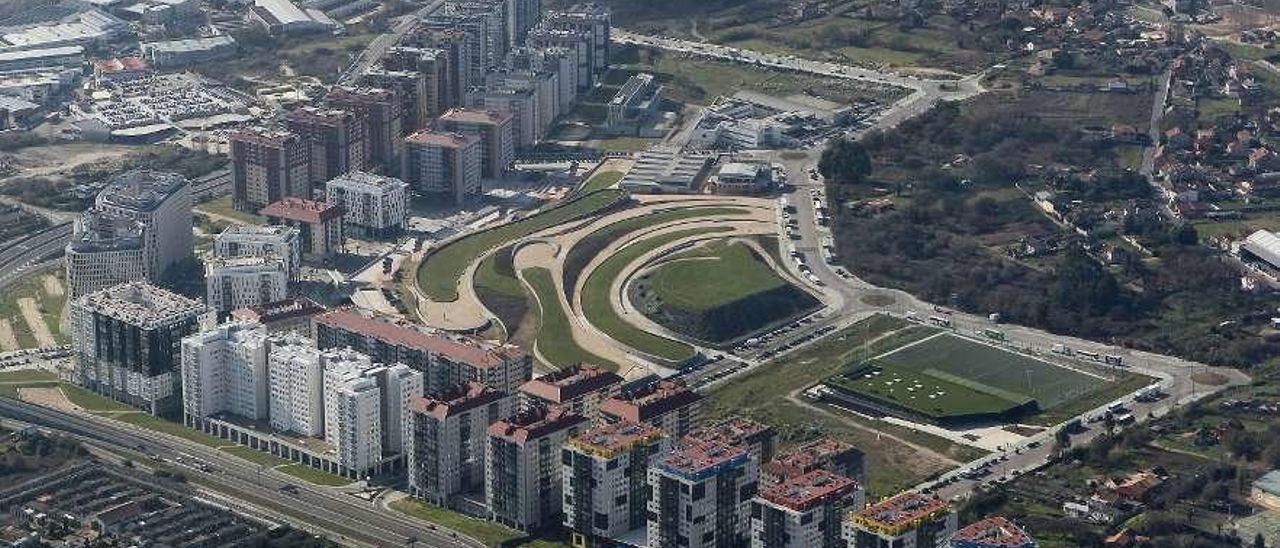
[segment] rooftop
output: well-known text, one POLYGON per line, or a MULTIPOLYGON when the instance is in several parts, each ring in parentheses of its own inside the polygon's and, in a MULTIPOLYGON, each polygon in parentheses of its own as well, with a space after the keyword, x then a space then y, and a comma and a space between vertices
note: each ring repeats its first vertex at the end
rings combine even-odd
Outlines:
POLYGON ((99 313, 145 329, 159 326, 180 319, 205 313, 208 309, 204 304, 143 282, 127 282, 80 297, 77 303, 79 306, 93 310, 99 313))
POLYGON ((1273 470, 1263 475, 1253 482, 1252 487, 1271 495, 1280 496, 1280 470, 1273 470))
POLYGON ((479 142, 479 136, 457 133, 442 132, 427 130, 421 130, 405 138, 406 143, 428 145, 453 148, 459 148, 474 143, 479 142))
POLYGON ((326 183, 329 188, 338 187, 364 192, 387 192, 397 190, 407 191, 409 185, 402 180, 394 177, 373 174, 361 171, 352 171, 334 178, 326 183))
POLYGON ((315 317, 315 323, 368 336, 387 343, 443 355, 452 360, 483 368, 489 368, 501 365, 507 361, 524 357, 520 351, 510 346, 498 346, 471 339, 455 339, 422 331, 412 323, 387 317, 366 316, 351 307, 335 309, 315 317))
POLYGON ((772 432, 772 427, 766 424, 739 416, 731 416, 712 425, 700 427, 688 433, 685 439, 694 439, 702 442, 729 446, 734 445, 746 446, 752 442, 755 437, 772 432))
POLYGON ((87 253, 103 251, 117 251, 142 248, 145 225, 139 221, 106 211, 90 209, 84 212, 74 227, 73 235, 68 244, 69 250, 81 253, 87 253))
POLYGON ((746 448, 739 446, 730 446, 686 440, 674 451, 657 462, 658 469, 690 481, 700 481, 708 477, 716 475, 725 470, 738 467, 750 461, 750 454, 746 448))
POLYGON ((273 147, 277 148, 284 147, 288 141, 299 139, 297 134, 287 130, 259 126, 248 128, 235 132, 230 135, 231 142, 242 142, 255 145, 273 147))
POLYGON ((302 317, 309 317, 324 312, 325 308, 309 298, 300 296, 247 308, 234 310, 231 315, 237 319, 257 321, 266 324, 302 317))
POLYGON ((630 422, 644 422, 674 410, 699 402, 703 398, 678 382, 663 380, 647 385, 639 390, 630 393, 616 395, 602 402, 600 408, 601 412, 630 422))
POLYGON ((852 445, 829 438, 823 438, 805 444, 777 456, 765 466, 766 472, 779 477, 788 477, 809 471, 820 465, 822 461, 838 454, 854 450, 852 445))
POLYGON ((294 122, 320 124, 334 123, 340 121, 349 120, 354 117, 349 111, 341 109, 329 108, 322 108, 311 106, 304 106, 291 111, 284 116, 287 122, 294 122))
POLYGON ((859 487, 856 481, 824 470, 816 470, 790 479, 765 490, 761 495, 762 498, 773 504, 799 512, 804 512, 816 506, 833 503, 856 491, 859 487))
POLYGON ((0 51, 0 63, 47 58, 54 58, 66 56, 83 55, 85 50, 82 46, 75 45, 46 48, 9 51, 0 51))
POLYGON ((449 417, 457 415, 469 410, 485 406, 493 402, 498 401, 508 396, 504 393, 493 389, 479 382, 472 382, 467 385, 466 389, 455 395, 441 398, 416 398, 411 404, 411 410, 416 413, 430 416, 438 420, 443 420, 449 417))
POLYGON ((143 169, 136 169, 118 174, 108 179, 104 187, 97 196, 98 205, 109 205, 133 211, 151 211, 158 207, 173 194, 189 183, 188 178, 176 173, 143 169))
POLYGON ((236 271, 245 272, 262 272, 266 271, 279 272, 285 272, 285 262, 278 257, 273 257, 253 255, 245 255, 241 256, 221 257, 205 257, 204 262, 206 275, 210 276, 216 273, 227 273, 236 271))
POLYGON ((221 46, 233 46, 237 43, 231 35, 219 35, 215 36, 141 43, 142 51, 155 50, 167 52, 184 52, 203 51, 221 46))
POLYGON ((491 110, 469 109, 464 108, 462 109, 455 108, 447 111, 439 117, 440 121, 473 124, 498 124, 511 119, 512 115, 503 111, 491 110))
POLYGON ((991 516, 960 529, 951 537, 951 548, 1034 548, 1036 544, 1035 540, 1023 530, 1009 520, 1001 516, 991 516))
POLYGON ((580 364, 555 371, 529 381, 519 387, 520 391, 552 403, 565 403, 576 399, 586 394, 604 391, 621 383, 623 378, 612 372, 593 365, 580 364))
POLYGON ((856 523, 867 527, 885 529, 893 531, 904 530, 921 520, 927 519, 949 509, 947 503, 935 497, 908 491, 869 506, 862 510, 853 513, 853 518, 856 523))
POLYGON ((718 173, 721 178, 752 179, 757 178, 764 167, 761 163, 743 162, 727 162, 720 166, 718 173))
POLYGON ((512 418, 496 422, 489 427, 488 433, 491 438, 496 438, 522 445, 554 433, 577 425, 585 421, 583 417, 567 409, 560 407, 551 407, 548 411, 518 415, 512 418))
POLYGON ((343 211, 340 207, 329 203, 294 197, 286 197, 263 208, 259 213, 264 216, 279 218, 309 223, 316 223, 341 218, 343 211))
POLYGON ((586 431, 570 440, 570 445, 573 449, 608 459, 623 451, 627 451, 640 444, 647 444, 656 442, 662 438, 664 434, 660 429, 643 423, 624 422, 609 424, 603 424, 586 431))

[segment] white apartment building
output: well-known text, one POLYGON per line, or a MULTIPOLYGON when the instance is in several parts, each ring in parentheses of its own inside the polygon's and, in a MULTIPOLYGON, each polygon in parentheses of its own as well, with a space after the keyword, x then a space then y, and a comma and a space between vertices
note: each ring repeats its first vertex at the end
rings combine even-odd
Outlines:
POLYGON ((318 437, 324 435, 324 375, 319 355, 320 351, 313 347, 309 339, 295 334, 288 334, 272 341, 268 357, 270 395, 269 400, 269 420, 272 428, 310 437, 318 437))
POLYGON ((210 307, 221 313, 229 312, 236 309, 252 307, 283 300, 288 296, 288 273, 284 262, 277 258, 267 257, 241 256, 243 257, 216 257, 205 260, 206 300, 210 307))
POLYGON ((149 258, 148 279, 155 280, 170 266, 192 256, 194 247, 191 195, 189 181, 180 174, 140 169, 118 174, 110 178, 98 195, 93 209, 132 219, 144 224, 144 242, 149 258))
POLYGON ((845 541, 842 535, 842 516, 847 511, 861 510, 866 498, 861 487, 852 479, 819 469, 787 480, 765 490, 751 502, 751 548, 845 548, 845 541))
POLYGON ((367 470, 381 461, 382 453, 381 392, 375 380, 362 374, 371 365, 367 357, 350 350, 322 352, 322 359, 325 363, 324 384, 325 440, 332 446, 340 465, 356 471, 367 470))
POLYGON ((566 440, 575 435, 585 422, 582 417, 562 408, 554 407, 544 413, 518 415, 510 419, 496 422, 489 427, 486 460, 485 499, 493 520, 521 531, 535 530, 549 523, 558 521, 563 508, 563 487, 560 449, 566 440))
POLYGON ((215 237, 213 250, 215 257, 230 257, 253 256, 276 257, 283 261, 290 281, 296 281, 299 277, 302 255, 301 238, 299 228, 280 225, 231 225, 215 237))
POLYGON ((345 211, 343 219, 349 234, 357 237, 374 238, 393 236, 404 229, 407 222, 409 185, 400 179, 363 172, 350 172, 326 182, 326 202, 339 207, 345 211))
POLYGON ((452 507, 456 496, 464 493, 480 491, 485 487, 487 432, 490 425, 511 415, 514 411, 514 397, 478 382, 472 382, 458 394, 441 398, 418 398, 412 405, 410 423, 412 427, 411 447, 406 456, 406 463, 409 491, 415 496, 441 506, 452 507))
POLYGON ((563 510, 563 524, 573 532, 575 545, 596 545, 596 539, 612 539, 646 526, 647 498, 647 472, 651 459, 667 451, 667 439, 661 430, 650 425, 621 422, 601 425, 586 431, 567 442, 562 450, 563 510))
POLYGON ((405 454, 410 450, 412 442, 413 426, 410 410, 415 400, 422 397, 424 390, 424 379, 423 374, 402 363, 387 365, 378 365, 364 373, 376 382, 382 394, 382 448, 386 454, 405 454))
POLYGON ((209 417, 222 414, 228 414, 254 421, 268 418, 269 391, 267 361, 267 330, 257 322, 237 322, 221 325, 211 330, 184 337, 181 344, 184 424, 196 426, 209 417))
POLYGON ((758 482, 758 466, 746 447, 691 442, 684 444, 672 453, 655 461, 648 469, 648 481, 651 493, 648 503, 647 539, 651 546, 687 546, 691 548, 726 548, 744 545, 749 531, 750 502, 756 493, 758 482))
POLYGON ((145 225, 133 219, 91 209, 83 213, 74 226, 73 234, 64 251, 64 257, 70 298, 74 299, 121 283, 148 280, 150 259, 145 243, 145 225))

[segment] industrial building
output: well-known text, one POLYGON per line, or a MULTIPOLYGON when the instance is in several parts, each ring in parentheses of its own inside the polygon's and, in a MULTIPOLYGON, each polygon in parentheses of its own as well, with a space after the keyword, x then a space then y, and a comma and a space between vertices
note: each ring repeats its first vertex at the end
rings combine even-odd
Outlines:
POLYGON ((235 56, 237 49, 237 43, 231 35, 217 35, 217 36, 139 43, 143 56, 153 65, 160 68, 170 68, 183 67, 224 60, 235 56))
POLYGON ((82 46, 72 45, 37 49, 4 51, 0 49, 0 72, 27 71, 27 70, 60 67, 80 68, 85 62, 85 51, 82 46))
POLYGON ((340 26, 321 10, 312 8, 301 8, 289 0, 255 0, 249 12, 250 20, 264 26, 271 34, 297 34, 332 31, 340 26))
POLYGON ((620 187, 628 191, 641 193, 686 194, 698 192, 707 179, 713 159, 711 155, 693 152, 685 153, 672 149, 656 147, 639 154, 633 166, 620 182, 620 187))
POLYGON ((71 302, 69 314, 75 363, 73 378, 77 384, 99 394, 157 415, 173 416, 181 411, 180 339, 212 325, 213 316, 204 304, 142 282, 130 282, 82 296, 71 302))

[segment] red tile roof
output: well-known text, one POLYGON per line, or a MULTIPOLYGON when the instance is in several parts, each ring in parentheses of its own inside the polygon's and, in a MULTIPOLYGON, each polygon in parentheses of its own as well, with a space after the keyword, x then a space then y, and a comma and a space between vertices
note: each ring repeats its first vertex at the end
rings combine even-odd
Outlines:
POLYGON ((584 451, 598 454, 610 457, 620 451, 627 450, 638 444, 648 442, 655 442, 663 436, 661 429, 642 423, 618 422, 611 424, 604 424, 583 432, 571 440, 570 445, 584 451))
POLYGON ((295 197, 287 197, 263 208, 259 213, 264 216, 279 218, 308 223, 317 223, 341 218, 344 212, 342 208, 332 204, 295 197))
POLYGON ((444 132, 439 132, 428 130, 422 130, 412 134, 405 138, 407 143, 429 145, 452 148, 460 148, 475 142, 479 142, 480 138, 474 135, 444 132))
POLYGON ((523 354, 513 347, 489 345, 480 341, 467 339, 459 340, 423 331, 408 322, 387 317, 367 316, 350 307, 335 309, 315 317, 314 321, 319 324, 371 337, 385 343, 410 348, 444 356, 451 360, 480 368, 490 368, 501 365, 510 360, 522 358, 523 354))
POLYGON ((959 541, 964 542, 966 547, 981 548, 1031 548, 1035 546, 1035 540, 1019 527, 1007 519, 1001 516, 991 516, 959 529, 952 537, 952 543, 959 541))
POLYGON ((457 415, 469 410, 482 407, 508 396, 504 393, 493 389, 482 383, 470 382, 464 392, 454 396, 439 399, 420 397, 411 402, 411 411, 418 414, 427 415, 439 420, 443 420, 449 417, 457 415))
POLYGON ((766 424, 739 416, 733 416, 712 425, 700 427, 688 433, 685 438, 710 443, 725 445, 747 445, 755 441, 755 437, 772 432, 772 428, 766 424))
POLYGON ((824 461, 837 455, 853 449, 852 445, 829 438, 823 438, 803 445, 792 450, 780 454, 765 466, 766 474, 782 479, 806 473, 821 466, 824 461))
POLYGON ((572 401, 586 394, 607 390, 621 383, 623 379, 616 374, 596 366, 581 364, 550 373, 529 381, 519 387, 520 391, 552 403, 564 403, 572 401))
POLYGON ((521 445, 548 435, 577 425, 586 421, 583 417, 561 407, 552 407, 544 413, 536 413, 517 416, 509 419, 496 422, 489 427, 488 432, 489 436, 521 445))
POLYGON ((512 118, 511 114, 506 112, 494 110, 460 109, 455 108, 447 111, 438 118, 442 122, 454 122, 472 124, 498 124, 508 121, 512 118))
POLYGON ((632 422, 644 422, 663 415, 671 411, 699 402, 703 397, 677 382, 664 380, 655 383, 633 394, 621 394, 610 398, 601 403, 600 408, 601 413, 632 422))
POLYGON ((795 477, 765 490, 761 495, 763 499, 779 506, 800 512, 806 511, 816 506, 833 503, 855 492, 859 487, 856 481, 824 470, 816 470, 795 477))

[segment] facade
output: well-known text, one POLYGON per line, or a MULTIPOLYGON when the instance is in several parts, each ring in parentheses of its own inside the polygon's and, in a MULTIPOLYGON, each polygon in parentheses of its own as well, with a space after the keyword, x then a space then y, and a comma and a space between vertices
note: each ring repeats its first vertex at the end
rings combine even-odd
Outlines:
POLYGON ((587 50, 586 78, 590 78, 584 87, 580 81, 579 89, 590 89, 609 66, 611 43, 611 20, 609 12, 602 4, 586 3, 564 11, 551 11, 545 17, 542 24, 547 28, 581 34, 588 39, 587 50))
POLYGON ((254 212, 268 205, 288 197, 312 199, 310 179, 310 148, 297 134, 290 131, 261 128, 253 128, 236 132, 230 136, 230 151, 233 205, 238 210, 254 212))
POLYGON ((85 62, 85 47, 74 45, 36 49, 0 51, 0 72, 12 72, 53 67, 67 67, 80 68, 85 62))
POLYGON ((640 73, 630 77, 611 99, 607 106, 607 125, 616 128, 638 125, 656 112, 662 103, 662 86, 657 83, 653 75, 648 73, 640 73))
POLYGON ((366 140, 364 169, 393 174, 400 166, 403 143, 402 139, 404 123, 403 105, 397 91, 389 89, 362 87, 338 87, 331 90, 325 97, 326 102, 330 107, 347 111, 364 120, 366 140))
POLYGON ((513 147, 518 150, 532 147, 537 144, 543 134, 543 125, 540 118, 538 97, 535 90, 521 87, 500 88, 492 87, 479 98, 478 105, 487 110, 508 113, 512 118, 513 147))
POLYGON ((424 378, 422 374, 406 365, 398 364, 378 365, 364 372, 364 375, 374 380, 382 395, 380 416, 382 425, 382 447, 385 454, 392 455, 403 455, 411 450, 413 431, 411 412, 413 402, 422 397, 424 392, 424 378))
POLYGON ((688 546, 692 548, 726 548, 742 546, 746 543, 750 527, 750 503, 757 491, 758 467, 746 448, 686 442, 672 453, 656 460, 648 469, 650 496, 648 503, 647 543, 654 546, 688 546))
POLYGON ((771 166, 766 162, 726 162, 720 166, 713 177, 714 189, 718 194, 753 194, 766 191, 773 182, 771 166))
POLYGON ((448 96, 449 67, 445 51, 435 48, 393 47, 388 49, 382 63, 386 70, 414 72, 422 82, 422 101, 424 121, 428 118, 437 116, 445 110, 456 105, 457 98, 448 96))
POLYGON ((324 109, 313 107, 303 107, 286 114, 284 122, 288 130, 298 135, 307 151, 308 163, 308 181, 312 188, 318 188, 327 181, 347 173, 365 169, 366 144, 366 122, 353 112, 337 109, 324 109))
POLYGON ((486 460, 485 500, 494 521, 522 531, 536 530, 547 524, 558 522, 563 502, 562 468, 559 463, 561 456, 560 449, 569 438, 575 435, 585 422, 582 417, 566 410, 553 408, 543 413, 518 415, 512 418, 494 423, 489 427, 486 460))
POLYGON ((845 541, 842 535, 842 514, 847 509, 860 510, 866 499, 860 485, 854 480, 822 470, 817 470, 787 480, 765 490, 751 502, 751 547, 759 548, 845 548, 845 541))
POLYGON ((342 208, 331 204, 298 198, 287 198, 273 203, 262 209, 260 213, 267 218, 271 225, 291 227, 299 232, 299 244, 303 258, 308 259, 325 259, 342 252, 345 239, 342 208))
POLYGON ((297 34, 330 31, 339 25, 318 9, 303 9, 296 5, 290 0, 254 0, 248 15, 249 20, 263 26, 272 34, 297 34))
POLYGON ((466 199, 479 196, 482 191, 481 180, 481 139, 475 135, 421 131, 405 138, 406 148, 401 172, 405 181, 417 192, 445 197, 455 203, 463 203, 466 199))
POLYGON ((511 345, 496 345, 475 339, 445 336, 423 331, 413 324, 389 318, 366 315, 353 308, 337 308, 313 318, 313 335, 319 348, 350 347, 368 355, 380 363, 403 363, 424 374, 426 394, 442 396, 454 393, 471 382, 479 382, 505 393, 512 393, 531 376, 532 362, 530 356, 511 345))
POLYGON ((348 234, 359 237, 372 238, 390 237, 404 230, 408 220, 409 185, 397 178, 375 175, 359 171, 348 173, 328 181, 326 185, 326 202, 341 208, 345 211, 343 221, 348 234))
POLYGON ((220 313, 226 313, 235 309, 252 307, 283 300, 288 296, 289 272, 284 262, 280 258, 260 256, 243 256, 239 257, 213 257, 205 260, 205 273, 206 301, 212 309, 220 313))
POLYGON ((367 470, 381 461, 383 452, 382 444, 384 427, 381 412, 382 394, 376 382, 363 373, 374 366, 367 356, 349 349, 331 349, 321 352, 319 356, 323 371, 323 381, 324 439, 333 449, 341 466, 356 471, 367 470))
POLYGON ((697 193, 709 173, 712 158, 710 155, 699 153, 686 153, 676 150, 655 148, 640 153, 631 169, 620 182, 620 187, 628 191, 644 193, 697 193))
POLYGON ((144 242, 149 258, 148 279, 157 279, 167 268, 192 256, 194 244, 190 186, 186 178, 176 173, 140 169, 126 172, 111 177, 97 196, 93 209, 140 222, 144 227, 144 242))
POLYGON ((489 426, 514 414, 513 397, 480 383, 468 383, 465 389, 445 397, 418 398, 411 406, 412 447, 407 453, 407 464, 410 494, 441 506, 454 507, 453 500, 458 494, 483 491, 485 481, 487 436, 489 426))
POLYGON ((488 111, 469 109, 452 109, 440 116, 438 123, 442 130, 455 133, 476 135, 480 138, 481 152, 481 177, 488 179, 501 178, 515 161, 515 154, 513 118, 509 113, 501 111, 488 111))
POLYGON ((384 67, 375 66, 368 68, 360 78, 360 84, 373 88, 395 90, 401 104, 402 122, 402 132, 409 132, 425 127, 429 114, 430 97, 425 76, 416 70, 391 70, 384 67))
POLYGON ((271 428, 309 437, 318 437, 324 434, 324 375, 319 351, 312 346, 310 339, 294 334, 287 334, 273 340, 269 350, 268 365, 270 394, 269 399, 269 420, 271 428))
POLYGON ((594 545, 594 540, 616 538, 628 532, 645 527, 647 522, 648 466, 652 459, 665 452, 667 439, 662 431, 649 425, 620 422, 590 429, 569 440, 562 449, 563 509, 563 524, 582 540, 574 545, 594 545))
POLYGON ((864 479, 864 456, 862 451, 848 444, 828 437, 812 441, 780 454, 762 468, 762 484, 769 485, 780 483, 790 478, 798 476, 820 469, 853 479, 861 483, 864 479))
POLYGON ((269 391, 267 365, 267 331, 262 325, 250 322, 239 322, 220 325, 214 329, 187 336, 181 341, 182 384, 184 424, 195 427, 209 417, 226 414, 254 421, 268 419, 269 391))
POLYGON ((905 492, 852 513, 843 525, 844 537, 849 548, 887 548, 897 546, 920 548, 941 548, 946 546, 948 540, 957 529, 957 516, 948 504, 938 498, 913 492, 905 492))
POLYGON ((1037 542, 1022 529, 1003 516, 990 516, 962 528, 955 533, 947 546, 951 548, 1037 548, 1037 542))
POLYGON ((64 256, 70 300, 125 282, 144 281, 151 279, 150 273, 151 257, 146 246, 146 228, 144 224, 133 219, 91 209, 83 213, 74 226, 72 237, 65 249, 64 256))
POLYGON ((469 38, 465 31, 455 28, 453 29, 420 29, 418 33, 411 37, 414 43, 423 48, 429 48, 443 53, 440 61, 444 66, 441 84, 439 106, 443 109, 457 108, 463 105, 467 91, 471 86, 469 38))
POLYGON ((526 382, 519 387, 520 409, 524 412, 533 412, 553 406, 564 407, 582 416, 591 422, 595 422, 599 416, 598 410, 600 403, 613 394, 622 382, 622 378, 615 373, 596 366, 580 364, 552 372, 526 382))
POLYGON ((216 35, 218 36, 140 43, 140 49, 145 59, 155 67, 166 68, 189 66, 212 62, 234 57, 237 50, 237 43, 231 35, 216 35))
POLYGON ((300 232, 297 228, 285 226, 231 225, 214 238, 213 256, 225 258, 246 257, 264 257, 276 259, 283 263, 289 280, 294 282, 298 279, 301 266, 302 251, 300 232))
POLYGON ((306 297, 299 296, 251 307, 233 310, 230 316, 237 321, 246 321, 260 323, 265 327, 268 333, 274 334, 295 333, 306 336, 310 335, 312 317, 325 311, 325 307, 306 297))
POLYGON ((201 303, 141 282, 129 282, 82 296, 71 303, 70 316, 75 364, 74 379, 77 384, 104 396, 143 409, 152 414, 172 416, 181 411, 181 338, 200 331, 202 325, 209 325, 212 319, 207 308, 201 303))
POLYGON ((648 424, 662 429, 667 435, 678 439, 689 433, 699 421, 702 396, 675 381, 662 380, 649 383, 634 389, 626 389, 602 402, 598 407, 602 419, 607 422, 617 422, 622 421, 648 424))

